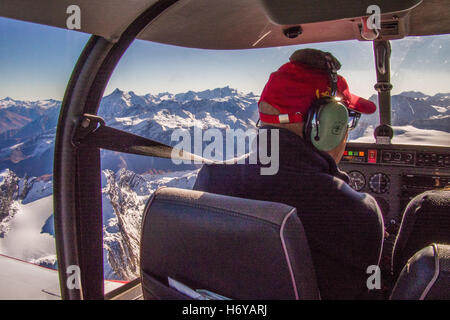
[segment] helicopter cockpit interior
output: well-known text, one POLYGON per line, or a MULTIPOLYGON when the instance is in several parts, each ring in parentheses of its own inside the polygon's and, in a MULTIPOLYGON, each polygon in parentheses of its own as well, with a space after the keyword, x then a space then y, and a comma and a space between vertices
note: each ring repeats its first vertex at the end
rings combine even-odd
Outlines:
MULTIPOLYGON (((0 4, 1 17, 67 29, 68 7, 75 4, 81 11, 81 25, 73 29, 91 35, 78 59, 66 88, 59 115, 55 140, 53 176, 54 226, 61 298, 66 299, 232 299, 321 299, 320 291, 315 280, 316 272, 301 221, 296 214, 299 209, 280 203, 239 198, 188 190, 174 186, 160 188, 151 195, 136 215, 143 216, 139 234, 126 235, 136 239, 136 244, 139 277, 105 294, 104 245, 104 180, 112 181, 115 177, 102 174, 102 153, 109 152, 185 161, 197 161, 196 165, 209 162, 195 152, 181 152, 165 142, 142 137, 137 130, 122 130, 140 126, 142 121, 133 121, 135 114, 123 114, 121 120, 126 126, 117 129, 105 120, 107 112, 116 112, 103 100, 108 84, 122 57, 136 39, 173 46, 228 52, 279 47, 295 51, 294 46, 308 46, 345 41, 370 45, 374 82, 366 85, 375 87, 377 111, 371 118, 361 118, 359 126, 364 130, 371 128, 370 134, 348 142, 339 167, 350 176, 350 188, 374 196, 383 216, 385 232, 379 266, 382 276, 382 292, 377 299, 450 299, 450 244, 441 239, 450 238, 449 198, 441 202, 436 214, 428 217, 426 228, 443 229, 441 237, 429 243, 413 245, 409 254, 400 260, 394 257, 400 250, 398 233, 404 228, 408 237, 400 239, 406 248, 409 238, 421 233, 418 217, 408 211, 411 201, 426 192, 446 192, 450 185, 450 145, 408 144, 396 136, 403 116, 393 106, 407 102, 392 99, 391 66, 392 44, 408 37, 424 37, 450 34, 450 7, 447 0, 372 1, 242 0, 215 1, 195 0, 77 1, 26 1, 3 0, 0 4), (79 286, 64 285, 71 281, 71 273, 65 272, 73 266, 80 266, 79 286), (265 247, 263 255, 254 248, 265 247)), ((449 106, 444 112, 438 98, 432 103, 439 111, 430 116, 449 132, 449 106)), ((168 128, 175 115, 165 114, 168 128)), ((410 95, 420 105, 421 96, 410 95)), ((136 177, 130 184, 140 185, 136 177)), ((118 197, 112 190, 109 195, 118 197)), ((161 94, 159 100, 167 99, 161 94)))

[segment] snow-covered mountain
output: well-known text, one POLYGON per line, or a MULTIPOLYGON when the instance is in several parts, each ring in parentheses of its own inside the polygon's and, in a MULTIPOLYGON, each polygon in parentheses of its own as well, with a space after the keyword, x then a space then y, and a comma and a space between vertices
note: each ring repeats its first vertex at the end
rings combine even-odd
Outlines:
MULTIPOLYGON (((177 94, 166 93, 138 95, 131 91, 125 92, 117 89, 102 99, 99 112, 110 126, 172 145, 177 144, 170 138, 174 129, 184 129, 192 132, 194 128, 243 129, 254 128, 257 117, 257 96, 251 94, 243 94, 232 88, 225 87, 198 92, 189 91, 177 94)), ((0 171, 8 167, 20 176, 39 176, 52 173, 54 142, 60 102, 54 100, 30 101, 20 101, 6 98, 0 101, 0 171)), ((392 121, 394 126, 412 126, 419 129, 429 129, 450 132, 450 94, 438 94, 431 96, 418 92, 411 91, 392 96, 392 121)), ((187 166, 173 167, 170 160, 104 151, 102 151, 102 169, 118 170, 123 167, 141 174, 149 170, 185 170, 194 168, 187 166)), ((351 141, 370 134, 379 122, 378 110, 375 114, 367 116, 363 115, 359 125, 350 135, 351 141)), ((377 98, 374 94, 370 99, 377 104, 377 98)))
POLYGON ((43 100, 34 102, 14 100, 10 98, 6 98, 0 101, 0 170, 7 168, 12 170, 22 177, 26 175, 31 176, 39 176, 52 173, 54 143, 57 123, 61 102, 53 100, 43 100), (5 118, 1 115, 8 115, 5 118))
POLYGON ((177 172, 161 175, 146 174, 140 175, 125 169, 122 169, 115 173, 109 170, 102 171, 102 192, 104 228, 105 278, 110 279, 130 280, 138 277, 140 233, 142 215, 146 202, 152 193, 161 186, 166 186, 190 189, 193 187, 198 171, 199 170, 177 172))
MULTIPOLYGON (((203 129, 217 128, 223 132, 228 129, 241 129, 245 131, 254 127, 258 118, 257 111, 257 105, 258 97, 252 94, 243 94, 232 88, 226 87, 198 92, 189 91, 179 94, 162 93, 155 95, 138 96, 132 92, 124 92, 117 89, 109 95, 104 97, 100 105, 99 113, 105 120, 107 124, 112 127, 174 146, 178 141, 171 141, 172 132, 177 129, 188 130, 193 137, 194 128, 203 129)), ((116 171, 124 167, 139 173, 143 173, 150 169, 171 171, 192 169, 195 167, 188 165, 174 165, 171 160, 102 151, 102 168, 116 171)))
MULTIPOLYGON (((408 126, 418 129, 443 131, 450 134, 450 94, 444 94, 440 93, 433 96, 426 95, 420 92, 410 91, 404 92, 398 95, 393 95, 391 101, 392 114, 391 115, 392 125, 396 127, 402 127, 403 130, 397 129, 395 134, 399 137, 407 131, 413 133, 408 126)), ((379 123, 379 111, 377 106, 377 111, 371 115, 362 115, 358 127, 353 130, 350 134, 350 140, 355 140, 362 137, 371 138, 373 143, 373 131, 379 123)), ((450 146, 450 140, 442 144, 434 142, 432 137, 426 140, 415 140, 412 133, 408 139, 401 138, 404 143, 415 144, 429 144, 450 146)), ((378 106, 378 97, 374 94, 370 99, 378 106)))
POLYGON ((53 235, 48 234, 43 231, 52 212, 52 196, 53 189, 51 176, 43 176, 39 178, 34 177, 28 178, 19 178, 15 173, 8 169, 0 172, 0 253, 47 267, 55 267, 56 263, 55 244, 53 235))
MULTIPOLYGON (((106 279, 129 280, 136 278, 138 273, 140 226, 143 211, 146 201, 157 188, 167 186, 192 189, 198 170, 186 171, 162 174, 144 174, 140 175, 126 169, 122 169, 115 173, 110 170, 102 170, 102 194, 104 237, 104 263, 106 279)), ((11 170, 7 169, 0 173, 0 253, 47 267, 56 268, 57 264, 54 239, 52 185, 52 179, 20 178, 11 170)))
MULTIPOLYGON (((257 118, 257 103, 258 97, 252 94, 243 94, 232 88, 226 87, 198 92, 190 91, 178 94, 162 93, 154 95, 149 94, 141 96, 117 89, 102 99, 99 112, 109 126, 172 145, 177 144, 170 138, 174 129, 182 129, 193 131, 194 127, 205 129, 209 128, 230 129, 243 129, 254 128, 257 118)), ((2 126, 0 121, 0 171, 8 167, 20 176, 38 176, 52 173, 53 155, 57 121, 59 113, 60 102, 49 100, 30 102, 16 101, 9 98, 0 100, 1 111, 14 112, 19 116, 30 118, 21 128, 18 123, 14 129, 2 131, 2 126), (34 114, 30 115, 30 110, 34 110, 34 114)), ((187 166, 179 166, 173 167, 170 160, 102 151, 102 168, 116 171, 122 168, 127 168, 136 172, 142 173, 152 169, 159 170, 185 170, 194 168, 187 166)))
POLYGON ((35 101, 27 101, 15 100, 9 97, 0 100, 0 139, 2 140, 16 134, 18 129, 22 128, 27 124, 37 119, 45 114, 50 110, 59 110, 61 102, 52 99, 35 101))
POLYGON ((199 92, 189 92, 178 94, 163 93, 156 95, 137 96, 132 92, 124 92, 117 89, 101 101, 99 113, 109 126, 172 145, 171 136, 173 130, 178 129, 191 130, 195 127, 202 129, 216 128, 221 129, 243 129, 254 128, 257 120, 257 103, 258 97, 251 94, 243 94, 228 87, 199 92))

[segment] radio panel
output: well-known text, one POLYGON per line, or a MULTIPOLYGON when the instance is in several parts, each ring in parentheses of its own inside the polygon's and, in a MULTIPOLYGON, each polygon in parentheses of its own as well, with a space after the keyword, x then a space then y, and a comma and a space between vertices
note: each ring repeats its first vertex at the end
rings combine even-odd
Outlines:
POLYGON ((417 166, 430 167, 438 167, 442 168, 446 167, 450 167, 450 154, 440 153, 425 152, 421 152, 417 154, 417 159, 416 164, 417 166))
POLYGON ((450 153, 428 151, 406 150, 396 149, 391 146, 370 147, 356 146, 354 144, 350 144, 345 151, 341 162, 346 163, 385 164, 390 165, 425 167, 446 168, 450 168, 450 153))
POLYGON ((381 163, 387 164, 398 165, 402 165, 415 166, 416 152, 412 151, 398 151, 386 150, 382 150, 381 153, 381 163))

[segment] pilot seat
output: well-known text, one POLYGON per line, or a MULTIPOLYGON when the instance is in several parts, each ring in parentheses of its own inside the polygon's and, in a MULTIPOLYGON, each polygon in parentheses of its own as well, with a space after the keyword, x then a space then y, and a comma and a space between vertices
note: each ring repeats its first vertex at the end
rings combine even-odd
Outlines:
POLYGON ((244 199, 196 191, 173 188, 160 188, 155 192, 146 205, 143 216, 141 242, 141 280, 144 298, 169 300, 180 299, 243 299, 262 300, 319 299, 320 297, 310 251, 303 227, 295 208, 279 203, 244 199))

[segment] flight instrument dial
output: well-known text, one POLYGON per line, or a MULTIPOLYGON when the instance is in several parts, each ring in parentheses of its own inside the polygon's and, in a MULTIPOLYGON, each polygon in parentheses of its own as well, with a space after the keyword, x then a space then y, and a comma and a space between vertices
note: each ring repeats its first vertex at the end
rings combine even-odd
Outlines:
POLYGON ((374 173, 369 179, 369 187, 371 191, 378 194, 385 193, 389 191, 390 183, 390 181, 387 175, 383 173, 374 173))
POLYGON ((348 173, 350 180, 350 185, 354 190, 359 191, 363 189, 366 183, 366 180, 364 176, 361 172, 357 171, 351 171, 348 173))

